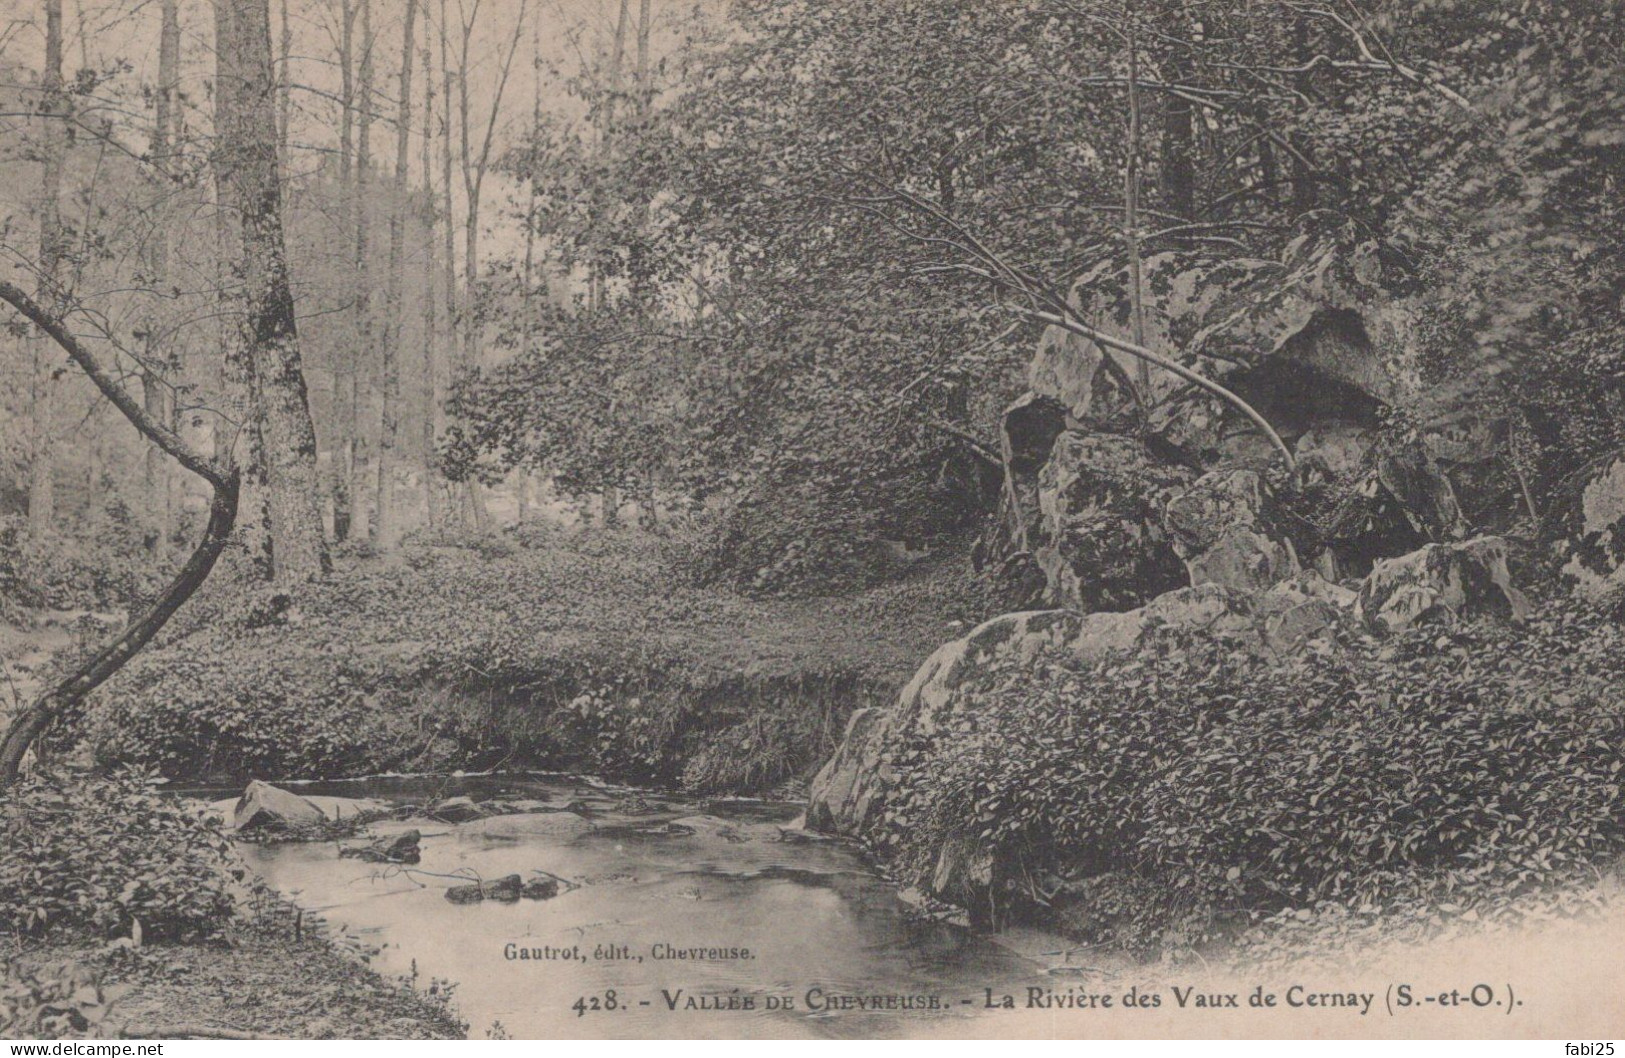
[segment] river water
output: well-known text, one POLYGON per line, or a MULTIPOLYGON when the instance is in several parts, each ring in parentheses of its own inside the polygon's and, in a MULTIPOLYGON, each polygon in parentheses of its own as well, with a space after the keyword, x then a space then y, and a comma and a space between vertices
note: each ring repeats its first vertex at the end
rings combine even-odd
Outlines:
POLYGON ((1027 985, 1064 986, 1047 968, 1008 945, 919 913, 851 847, 797 830, 800 805, 749 800, 696 801, 557 775, 466 779, 384 779, 293 787, 301 793, 369 797, 419 804, 458 794, 519 802, 527 813, 456 826, 434 823, 383 823, 374 829, 387 835, 416 826, 422 831, 422 861, 410 869, 339 858, 334 844, 244 846, 245 856, 266 882, 327 922, 327 928, 376 950, 371 964, 385 974, 415 975, 420 988, 437 979, 454 983, 453 1001, 478 1039, 499 1022, 513 1037, 872 1037, 953 1032, 947 1020, 980 1017, 986 989, 1019 994, 1027 985), (548 873, 578 884, 550 900, 456 905, 444 897, 448 886, 518 874, 528 881, 548 873), (872 1010, 874 997, 899 1005, 912 1009, 872 1010), (697 958, 674 958, 690 949, 704 949, 697 958))

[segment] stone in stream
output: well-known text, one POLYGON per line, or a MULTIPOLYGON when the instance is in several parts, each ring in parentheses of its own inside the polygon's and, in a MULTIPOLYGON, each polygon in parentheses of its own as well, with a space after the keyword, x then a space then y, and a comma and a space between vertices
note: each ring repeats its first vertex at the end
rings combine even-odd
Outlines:
POLYGON ((330 820, 337 822, 369 816, 377 817, 388 814, 393 811, 393 806, 388 802, 372 798, 356 798, 316 795, 310 795, 304 798, 318 808, 330 820))
POLYGON ((591 822, 571 812, 547 812, 496 816, 479 819, 459 826, 455 832, 459 837, 470 836, 509 840, 518 840, 531 837, 568 836, 596 829, 591 822))
POLYGON ((307 799, 259 780, 249 782, 233 809, 231 821, 237 831, 247 831, 269 827, 282 827, 323 823, 327 818, 319 807, 307 799))
POLYGON ((427 814, 432 818, 442 823, 458 824, 481 819, 487 815, 486 811, 467 796, 460 796, 444 800, 436 804, 427 814))
POLYGON ((511 874, 492 881, 448 888, 445 893, 447 901, 458 904, 468 904, 482 901, 487 899, 507 903, 516 902, 522 898, 534 900, 551 899, 559 894, 559 881, 551 877, 524 882, 519 874, 511 874))
POLYGON ((420 844, 421 836, 419 830, 413 829, 392 838, 380 839, 366 846, 352 846, 342 847, 339 852, 340 858, 359 858, 366 862, 383 863, 416 864, 421 860, 420 844))
POLYGON ((557 896, 559 892, 559 881, 554 878, 543 878, 524 883, 519 894, 525 899, 537 900, 550 899, 557 896))

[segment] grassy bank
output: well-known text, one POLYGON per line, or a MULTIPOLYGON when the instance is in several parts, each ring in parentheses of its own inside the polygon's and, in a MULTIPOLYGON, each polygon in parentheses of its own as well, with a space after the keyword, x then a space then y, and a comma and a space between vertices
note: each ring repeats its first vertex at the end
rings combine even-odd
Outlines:
POLYGON ((215 818, 203 806, 158 794, 146 775, 124 772, 110 776, 44 771, 8 788, 0 810, 0 1038, 249 1035, 253 1036, 430 1038, 459 1037, 464 1028, 446 1006, 444 989, 413 989, 431 982, 389 981, 365 967, 366 950, 340 945, 319 919, 299 912, 254 880, 215 818))
POLYGON ((438 984, 434 995, 414 989, 409 982, 388 980, 313 932, 300 937, 238 929, 208 943, 166 944, 136 949, 63 939, 19 945, 9 941, 0 969, 8 990, 30 990, 58 1011, 43 1022, 0 1024, 0 1034, 12 1038, 247 1035, 256 1038, 321 1039, 456 1039, 464 1036, 464 1026, 440 999, 448 993, 438 984))
POLYGON ((677 554, 637 535, 596 534, 493 538, 468 547, 410 546, 398 559, 349 559, 329 581, 288 596, 261 595, 247 601, 223 592, 188 607, 162 642, 139 657, 94 699, 85 726, 101 759, 143 762, 185 777, 328 777, 372 772, 529 765, 582 767, 634 780, 671 783, 706 792, 761 790, 804 775, 832 750, 852 709, 888 701, 925 655, 955 632, 954 619, 972 617, 957 562, 923 568, 899 584, 838 598, 755 599, 690 583, 677 554))

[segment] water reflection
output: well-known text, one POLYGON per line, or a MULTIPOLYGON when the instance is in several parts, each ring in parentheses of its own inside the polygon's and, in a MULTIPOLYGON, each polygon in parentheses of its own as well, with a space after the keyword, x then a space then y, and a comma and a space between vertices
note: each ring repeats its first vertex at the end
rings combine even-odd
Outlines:
POLYGON ((1008 992, 1036 981, 1043 971, 1007 949, 955 926, 921 917, 851 848, 794 831, 795 805, 748 801, 687 802, 559 777, 469 780, 449 787, 445 780, 386 780, 301 787, 300 791, 421 802, 452 793, 526 800, 537 812, 481 824, 423 826, 422 860, 415 868, 377 867, 339 859, 332 844, 249 847, 245 853, 267 882, 346 932, 382 949, 372 962, 381 972, 455 982, 455 1001, 478 1038, 498 1019, 513 1036, 862 1037, 933 1031, 915 1020, 975 1017, 985 987, 1008 992), (454 878, 537 877, 542 870, 583 884, 551 900, 456 905, 442 895, 454 878))

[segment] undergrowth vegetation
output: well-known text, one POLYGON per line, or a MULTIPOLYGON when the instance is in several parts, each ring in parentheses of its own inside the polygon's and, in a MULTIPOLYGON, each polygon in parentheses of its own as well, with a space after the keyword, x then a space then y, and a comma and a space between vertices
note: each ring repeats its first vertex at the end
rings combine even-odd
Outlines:
POLYGON ((0 808, 0 925, 13 934, 39 935, 68 928, 101 938, 190 939, 214 934, 223 927, 235 908, 233 891, 246 875, 220 827, 195 805, 161 796, 141 772, 125 771, 109 776, 33 774, 8 790, 0 808))
POLYGON ((1144 952, 1224 938, 1269 917, 1301 922, 1314 917, 1456 913, 1487 919, 1513 913, 1519 896, 1585 875, 1625 848, 1625 714, 1617 692, 1625 678, 1625 633, 1613 622, 1567 608, 1548 610, 1523 627, 1423 627, 1386 642, 1357 636, 1286 658, 1259 658, 1202 636, 1172 637, 1154 651, 1086 666, 1060 651, 1033 665, 993 665, 945 729, 916 735, 893 754, 902 788, 871 836, 909 876, 930 878, 941 848, 969 843, 992 854, 998 898, 1085 937, 1144 952))
POLYGON ((951 617, 972 615, 953 568, 926 568, 900 583, 837 599, 763 600, 693 584, 666 545, 645 537, 600 533, 513 534, 460 546, 419 545, 397 563, 354 561, 327 582, 288 596, 267 593, 247 606, 228 593, 193 603, 157 648, 138 657, 98 695, 89 712, 88 735, 103 760, 141 761, 172 775, 304 777, 525 764, 578 766, 631 779, 677 783, 706 792, 758 790, 810 771, 833 749, 851 709, 887 700, 934 644, 952 634, 951 617))

